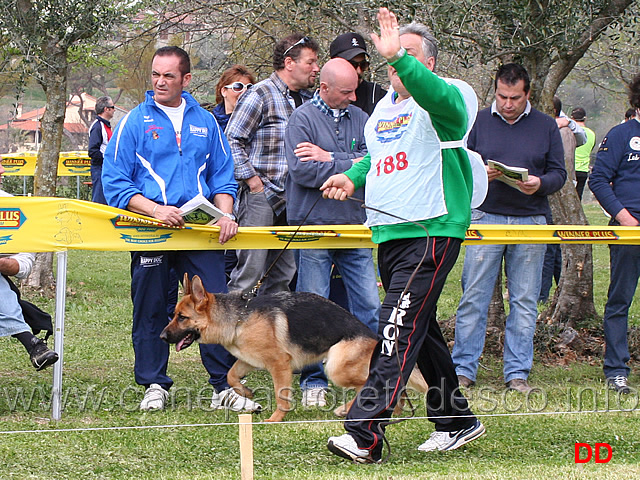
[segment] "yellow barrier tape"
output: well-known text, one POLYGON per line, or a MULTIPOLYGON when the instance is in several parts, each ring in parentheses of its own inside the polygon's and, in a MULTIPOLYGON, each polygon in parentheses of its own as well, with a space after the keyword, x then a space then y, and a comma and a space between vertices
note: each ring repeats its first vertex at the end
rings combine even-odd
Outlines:
MULTIPOLYGON (((1 154, 1 162, 5 170, 4 175, 13 176, 34 176, 37 160, 38 152, 21 152, 23 153, 1 154)), ((71 151, 69 152, 61 152, 59 156, 57 176, 90 176, 90 158, 87 151, 71 151)))
MULTIPOLYGON (((145 216, 99 204, 80 200, 43 197, 0 197, 0 253, 62 251, 71 249, 123 251, 237 249, 282 249, 298 227, 240 227, 238 235, 224 245, 218 243, 218 227, 193 225, 182 228, 169 227, 145 216)), ((595 243, 640 244, 640 227, 618 227, 561 225, 539 226, 472 225, 467 234, 465 244, 564 243, 595 243)), ((373 248, 369 229, 359 225, 330 225, 326 226, 303 226, 290 244, 290 248, 312 248, 323 249, 346 248, 373 248)))

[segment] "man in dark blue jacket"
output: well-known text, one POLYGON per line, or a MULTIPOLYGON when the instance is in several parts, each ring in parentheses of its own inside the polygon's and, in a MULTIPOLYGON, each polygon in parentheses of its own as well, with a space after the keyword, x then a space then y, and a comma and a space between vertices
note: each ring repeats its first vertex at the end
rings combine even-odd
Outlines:
MULTIPOLYGON (((182 226, 184 221, 180 207, 200 193, 226 214, 215 224, 220 227, 219 240, 223 244, 237 233, 237 226, 231 213, 237 189, 229 146, 214 117, 183 89, 189 85, 191 79, 189 55, 179 47, 163 47, 156 51, 152 63, 152 77, 153 91, 146 92, 146 100, 122 119, 106 149, 102 176, 105 195, 109 205, 153 217, 171 226, 182 226)), ((168 292, 172 278, 171 269, 182 279, 184 274, 200 276, 208 292, 226 292, 223 251, 164 251, 132 252, 131 273, 132 278, 134 369, 136 382, 147 389, 140 405, 141 410, 163 409, 173 382, 166 372, 170 347, 158 337, 167 322, 168 292)), ((235 359, 220 345, 200 345, 201 357, 215 390, 211 408, 228 408, 236 411, 261 409, 258 404, 238 395, 227 383, 226 374, 235 359)))
MULTIPOLYGON (((630 103, 636 113, 635 118, 614 127, 610 130, 601 143, 588 184, 601 206, 611 215, 610 225, 637 227, 640 223, 640 197, 637 192, 640 187, 640 123, 638 113, 640 109, 640 73, 633 78, 630 87, 630 103)), ((622 245, 610 244, 610 283, 604 317, 605 348, 604 373, 609 387, 621 393, 630 393, 627 379, 631 369, 627 364, 630 359, 627 336, 629 308, 633 300, 640 275, 640 245, 622 245)))

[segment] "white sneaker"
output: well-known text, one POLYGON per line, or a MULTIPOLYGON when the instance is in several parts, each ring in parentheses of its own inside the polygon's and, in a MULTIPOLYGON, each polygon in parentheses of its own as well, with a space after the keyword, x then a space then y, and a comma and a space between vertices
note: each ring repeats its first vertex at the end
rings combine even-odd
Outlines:
POLYGON ((380 463, 382 459, 374 459, 368 450, 359 448, 353 437, 349 434, 344 434, 338 437, 330 437, 328 440, 327 448, 333 453, 337 455, 351 460, 357 463, 380 463))
POLYGON ((263 409, 261 405, 246 397, 240 395, 231 387, 230 387, 218 393, 214 391, 211 403, 210 408, 215 409, 228 409, 237 412, 259 412, 263 409))
POLYGON ((151 384, 146 391, 143 399, 140 404, 140 410, 146 411, 153 410, 160 410, 164 409, 167 400, 169 395, 169 392, 157 384, 151 384))
POLYGON ((434 450, 443 451, 453 450, 479 437, 485 433, 485 428, 479 420, 476 420, 476 423, 467 429, 451 432, 434 431, 429 438, 429 439, 418 447, 419 451, 427 452, 436 451, 434 450))
POLYGON ((326 389, 319 387, 314 387, 303 390, 302 405, 304 407, 322 407, 326 406, 326 389))

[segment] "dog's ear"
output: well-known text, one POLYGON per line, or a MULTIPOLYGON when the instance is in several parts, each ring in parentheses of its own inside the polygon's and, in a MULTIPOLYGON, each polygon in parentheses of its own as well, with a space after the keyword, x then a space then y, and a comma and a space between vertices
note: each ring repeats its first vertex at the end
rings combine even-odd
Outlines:
POLYGON ((193 275, 191 283, 191 289, 190 293, 195 303, 200 303, 206 299, 206 292, 201 280, 198 275, 193 275))
POLYGON ((183 279, 183 283, 184 295, 189 295, 191 292, 191 287, 190 282, 188 276, 188 275, 185 271, 183 279))

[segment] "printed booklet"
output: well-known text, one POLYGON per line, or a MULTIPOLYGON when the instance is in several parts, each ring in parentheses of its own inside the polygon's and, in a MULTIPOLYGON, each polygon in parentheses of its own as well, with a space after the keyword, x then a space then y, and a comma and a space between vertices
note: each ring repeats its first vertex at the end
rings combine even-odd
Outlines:
POLYGON ((200 193, 193 198, 180 207, 185 223, 199 224, 202 225, 211 225, 217 222, 225 213, 216 207, 200 193))
POLYGON ((510 186, 519 190, 516 182, 519 181, 526 182, 528 179, 528 169, 519 167, 515 167, 509 166, 497 161, 489 159, 487 162, 488 166, 501 172, 503 174, 496 179, 510 186))

